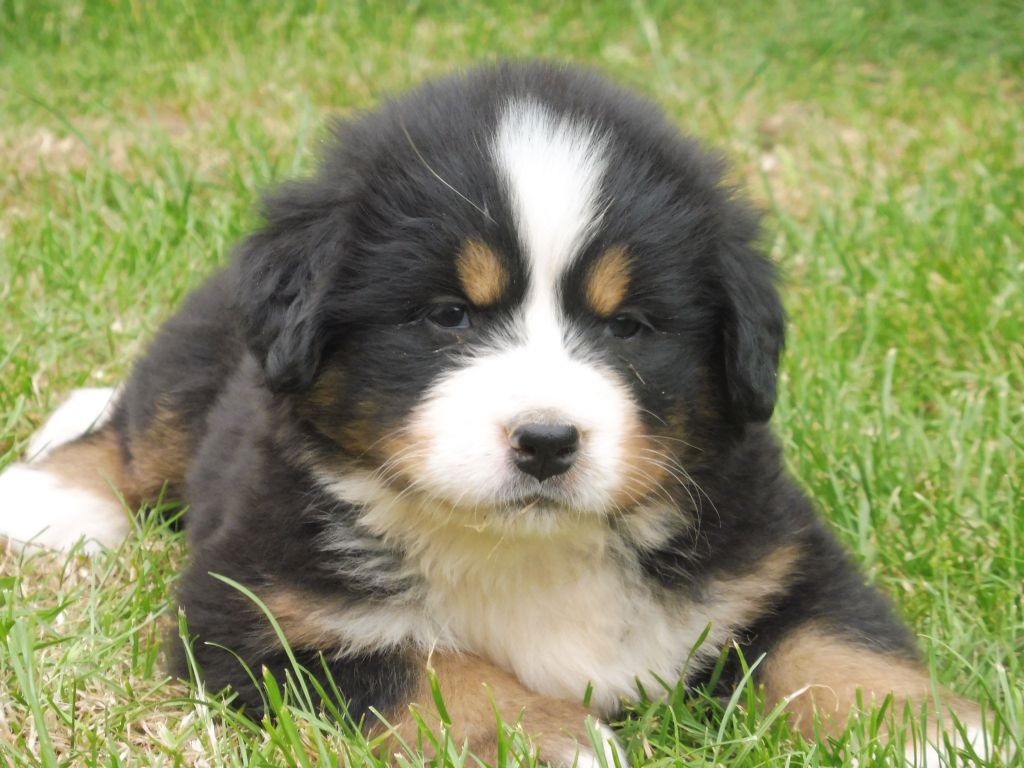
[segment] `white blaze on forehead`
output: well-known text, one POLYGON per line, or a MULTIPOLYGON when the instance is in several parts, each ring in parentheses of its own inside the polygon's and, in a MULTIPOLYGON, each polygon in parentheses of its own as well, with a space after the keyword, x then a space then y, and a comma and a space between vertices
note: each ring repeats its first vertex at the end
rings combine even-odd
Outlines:
POLYGON ((534 100, 514 100, 509 102, 500 120, 492 148, 493 155, 511 199, 513 214, 520 241, 531 268, 533 291, 546 287, 552 289, 601 218, 599 195, 605 167, 605 139, 580 120, 554 114, 549 108, 534 100))
POLYGON ((519 471, 513 464, 508 435, 513 426, 525 419, 551 419, 576 426, 581 436, 580 449, 572 469, 563 477, 545 481, 546 488, 561 487, 560 502, 580 512, 606 513, 616 506, 616 496, 626 479, 626 443, 636 429, 636 414, 627 389, 605 366, 587 358, 571 338, 559 305, 558 282, 592 236, 602 217, 601 192, 608 138, 582 119, 559 114, 533 99, 510 100, 501 115, 491 147, 492 157, 510 203, 514 225, 530 276, 525 300, 507 328, 486 347, 481 346, 435 383, 411 416, 412 444, 423 447, 407 463, 419 486, 431 494, 467 508, 512 503, 538 491, 538 481, 519 471))

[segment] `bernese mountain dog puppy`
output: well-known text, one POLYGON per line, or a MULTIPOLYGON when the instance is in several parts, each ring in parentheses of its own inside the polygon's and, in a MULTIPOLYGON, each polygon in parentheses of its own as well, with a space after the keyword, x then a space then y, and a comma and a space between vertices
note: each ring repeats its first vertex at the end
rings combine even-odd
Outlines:
MULTIPOLYGON (((898 706, 931 707, 936 725, 955 712, 972 740, 982 740, 985 725, 974 705, 936 691, 918 656, 913 637, 882 595, 866 581, 788 473, 770 428, 785 324, 774 267, 758 247, 758 217, 722 180, 722 164, 674 128, 654 106, 587 72, 544 63, 505 63, 425 85, 377 110, 337 124, 315 177, 283 185, 265 200, 265 225, 242 243, 232 264, 200 287, 162 330, 119 393, 82 391, 42 430, 29 460, 0 477, 0 530, 16 540, 66 548, 83 536, 116 545, 130 528, 127 512, 164 494, 183 499, 191 559, 178 593, 207 688, 231 688, 238 704, 260 714, 264 695, 247 669, 285 675, 290 658, 263 609, 271 612, 298 661, 330 691, 337 685, 353 718, 379 733, 381 712, 400 737, 416 733, 412 705, 430 724, 440 722, 432 685, 440 685, 451 735, 487 760, 496 757, 495 704, 508 722, 519 720, 545 762, 598 765, 586 718, 613 719, 628 699, 662 690, 663 680, 698 684, 730 646, 752 661, 769 706, 786 701, 795 725, 808 736, 841 732, 852 710, 893 695, 898 706)), ((599 723, 607 758, 628 762, 611 731, 599 723)), ((921 756, 937 765, 942 743, 935 729, 921 756)))

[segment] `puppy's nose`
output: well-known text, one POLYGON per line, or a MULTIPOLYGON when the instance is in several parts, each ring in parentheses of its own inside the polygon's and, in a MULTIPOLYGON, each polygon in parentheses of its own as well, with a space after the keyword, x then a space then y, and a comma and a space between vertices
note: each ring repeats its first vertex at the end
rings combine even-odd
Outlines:
POLYGON ((574 463, 579 447, 580 436, 576 427, 566 424, 543 424, 536 423, 520 425, 509 436, 514 462, 520 470, 542 481, 549 477, 561 474, 569 470, 574 463))

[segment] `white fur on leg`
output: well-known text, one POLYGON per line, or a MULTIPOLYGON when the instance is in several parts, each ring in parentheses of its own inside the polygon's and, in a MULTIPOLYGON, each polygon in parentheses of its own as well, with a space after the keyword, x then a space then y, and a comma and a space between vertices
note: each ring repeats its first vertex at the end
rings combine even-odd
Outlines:
POLYGON ((574 765, 578 768, 601 768, 602 764, 608 768, 630 768, 630 764, 627 756, 611 728, 599 721, 591 720, 594 730, 594 743, 593 748, 578 744, 572 751, 560 756, 556 764, 570 766, 574 765), (604 755, 599 756, 594 747, 600 749, 604 755))
MULTIPOLYGON (((617 737, 610 727, 602 722, 595 723, 597 732, 600 737, 606 764, 610 768, 616 768, 617 765, 621 768, 630 768, 630 764, 626 753, 620 744, 617 737)), ((595 761, 595 765, 599 765, 601 761, 595 761)))
POLYGON ((20 544, 31 544, 59 550, 70 550, 82 537, 87 540, 82 549, 88 553, 96 553, 101 546, 115 546, 125 539, 130 529, 128 514, 124 508, 113 496, 106 498, 85 490, 68 486, 52 473, 23 464, 16 464, 7 468, 0 476, 0 535, 20 544))
MULTIPOLYGON (((907 767, 920 768, 947 768, 954 764, 949 752, 944 744, 937 744, 930 740, 926 745, 914 744, 908 744, 905 751, 907 767)), ((963 726, 967 742, 976 754, 987 761, 992 754, 991 735, 980 726, 974 723, 964 723, 963 726)), ((950 731, 949 739, 953 748, 963 749, 965 740, 959 733, 950 731)), ((960 765, 965 764, 963 760, 958 758, 955 764, 960 765)))
POLYGON ((31 438, 26 453, 26 461, 35 462, 43 458, 59 446, 101 426, 110 416, 117 392, 114 388, 83 388, 74 390, 31 438))

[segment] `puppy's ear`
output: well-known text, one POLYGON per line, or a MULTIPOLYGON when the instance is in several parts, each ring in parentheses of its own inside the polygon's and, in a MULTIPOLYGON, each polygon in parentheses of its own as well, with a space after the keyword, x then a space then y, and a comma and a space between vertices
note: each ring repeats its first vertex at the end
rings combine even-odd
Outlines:
POLYGON ((314 181, 286 185, 265 200, 266 227, 247 238, 239 248, 234 265, 236 285, 235 305, 246 342, 262 366, 268 386, 275 391, 301 391, 311 384, 317 372, 327 338, 327 302, 344 244, 345 225, 342 205, 336 196, 314 181))
POLYGON ((777 394, 776 382, 779 359, 784 345, 785 327, 785 314, 776 283, 777 277, 776 268, 753 244, 757 234, 757 223, 752 213, 740 212, 738 220, 743 223, 727 234, 721 256, 722 279, 726 301, 723 334, 724 359, 729 397, 734 416, 741 422, 763 422, 769 419, 773 411, 777 394))

